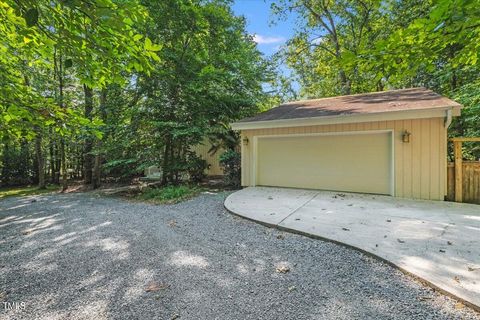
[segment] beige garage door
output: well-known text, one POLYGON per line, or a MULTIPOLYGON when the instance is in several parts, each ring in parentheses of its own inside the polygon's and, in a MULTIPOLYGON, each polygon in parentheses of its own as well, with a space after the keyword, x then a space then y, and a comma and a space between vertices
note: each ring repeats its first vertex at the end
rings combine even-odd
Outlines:
POLYGON ((317 135, 270 137, 258 137, 257 143, 256 172, 256 184, 262 186, 273 186, 317 189, 384 194, 392 194, 392 145, 391 132, 375 133, 362 133, 334 135, 317 135))

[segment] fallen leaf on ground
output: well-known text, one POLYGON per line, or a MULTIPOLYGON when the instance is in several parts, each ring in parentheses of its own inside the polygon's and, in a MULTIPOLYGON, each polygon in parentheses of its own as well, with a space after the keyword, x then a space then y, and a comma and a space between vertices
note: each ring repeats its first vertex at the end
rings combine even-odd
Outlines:
POLYGON ((172 227, 177 227, 177 223, 176 220, 170 220, 168 223, 169 226, 172 227))
POLYGON ((459 302, 458 301, 455 305, 455 309, 463 309, 465 306, 463 303, 459 302))
POLYGON ((154 292, 156 291, 168 289, 170 286, 171 285, 160 283, 160 284, 156 282, 150 282, 145 289, 146 292, 154 292))
POLYGON ((287 266, 280 266, 276 268, 276 272, 279 273, 288 273, 290 270, 291 269, 287 266))
POLYGON ((397 238, 397 241, 400 243, 405 243, 405 241, 397 238))

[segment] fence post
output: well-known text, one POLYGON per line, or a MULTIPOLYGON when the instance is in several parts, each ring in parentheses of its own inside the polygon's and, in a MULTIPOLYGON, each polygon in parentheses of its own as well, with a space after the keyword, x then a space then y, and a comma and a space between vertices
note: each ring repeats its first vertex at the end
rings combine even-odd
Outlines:
POLYGON ((462 151, 462 141, 454 141, 454 146, 455 168, 455 201, 458 202, 462 202, 463 194, 463 183, 462 178, 463 180, 462 164, 463 160, 462 151))

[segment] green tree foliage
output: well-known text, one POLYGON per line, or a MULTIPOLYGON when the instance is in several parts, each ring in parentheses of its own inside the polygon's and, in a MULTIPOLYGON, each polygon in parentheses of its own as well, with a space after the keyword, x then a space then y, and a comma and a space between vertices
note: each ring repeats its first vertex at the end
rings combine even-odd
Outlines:
MULTIPOLYGON (((479 117, 479 93, 477 89, 480 82, 479 76, 480 32, 480 7, 477 0, 430 0, 426 1, 412 0, 395 1, 363 0, 316 1, 306 0, 282 0, 274 2, 273 11, 281 21, 282 15, 296 12, 298 17, 296 33, 277 58, 281 61, 285 61, 293 70, 296 78, 301 85, 300 96, 305 97, 318 97, 410 87, 423 86, 455 99, 464 105, 463 116, 455 120, 450 131, 451 135, 478 135, 480 130, 479 117)), ((480 157, 478 149, 471 147, 468 152, 473 157, 480 157)))
POLYGON ((376 79, 373 70, 360 63, 348 63, 361 52, 372 45, 373 41, 388 32, 388 28, 383 22, 381 6, 382 2, 378 0, 364 0, 360 1, 344 0, 334 1, 324 0, 320 1, 304 0, 283 0, 275 2, 272 6, 273 11, 278 17, 295 12, 298 16, 298 27, 293 38, 289 40, 284 51, 280 53, 278 59, 285 61, 293 70, 301 86, 300 96, 309 97, 328 96, 369 91, 382 88, 382 84, 376 79))
POLYGON ((59 69, 75 68, 75 78, 81 83, 93 88, 104 86, 107 82, 125 82, 120 73, 126 70, 147 70, 151 68, 150 59, 159 59, 155 52, 159 48, 146 39, 144 44, 133 27, 135 23, 141 23, 148 15, 139 4, 133 1, 93 0, 86 1, 76 0, 65 1, 29 0, 18 1, 2 0, 0 6, 0 78, 2 85, 0 89, 0 117, 2 118, 0 134, 25 135, 28 130, 32 136, 33 125, 42 126, 56 125, 56 131, 63 131, 72 126, 76 120, 81 125, 80 114, 69 108, 68 101, 55 100, 51 88, 39 88, 32 85, 30 76, 57 68, 57 78, 59 69))
MULTIPOLYGON (((36 0, 0 0, 0 135, 1 141, 17 139, 26 139, 27 143, 36 136, 37 143, 37 158, 43 160, 42 136, 48 135, 50 147, 50 169, 53 177, 61 170, 65 181, 67 169, 66 164, 69 156, 65 150, 71 147, 66 144, 75 137, 101 136, 101 132, 97 128, 101 121, 83 113, 79 101, 82 94, 79 88, 101 88, 110 83, 124 83, 129 80, 124 74, 134 71, 148 73, 152 68, 152 62, 160 60, 156 54, 160 47, 144 36, 137 32, 148 17, 144 7, 134 0, 123 1, 109 0, 80 0, 58 1, 36 0)), ((58 182, 58 178, 53 178, 54 182, 58 182)))
POLYGON ((15 183, 12 178, 21 169, 11 159, 21 156, 21 142, 29 149, 28 182, 40 181, 66 184, 67 179, 81 179, 94 187, 107 175, 116 179, 131 178, 142 173, 143 169, 151 165, 161 166, 165 183, 174 183, 187 178, 199 181, 205 172, 206 162, 191 151, 191 147, 208 139, 220 146, 228 135, 230 122, 256 112, 259 106, 266 104, 267 97, 262 91, 262 83, 272 74, 250 35, 246 32, 244 19, 233 15, 230 1, 206 0, 71 0, 65 1, 35 0, 0 0, 0 51, 0 80, 9 84, 1 87, 0 106, 1 146, 0 153, 7 175, 1 176, 2 183, 15 183))
MULTIPOLYGON (((116 138, 128 144, 134 141, 136 145, 141 145, 142 155, 138 154, 135 148, 128 148, 131 152, 127 163, 116 159, 111 159, 108 164, 129 165, 136 164, 139 169, 152 164, 162 167, 164 183, 175 183, 185 177, 199 162, 191 158, 190 147, 203 141, 213 133, 223 130, 229 122, 251 114, 257 110, 258 104, 264 100, 261 84, 265 78, 266 66, 251 37, 246 33, 244 19, 234 16, 227 1, 153 0, 143 2, 152 18, 145 28, 147 35, 154 41, 162 44, 162 48, 158 53, 160 60, 149 75, 139 74, 133 86, 134 96, 140 96, 137 109, 131 110, 124 120, 131 125, 116 138), (124 139, 128 136, 134 137, 135 140, 124 139)), ((121 152, 110 150, 116 154, 121 152)))

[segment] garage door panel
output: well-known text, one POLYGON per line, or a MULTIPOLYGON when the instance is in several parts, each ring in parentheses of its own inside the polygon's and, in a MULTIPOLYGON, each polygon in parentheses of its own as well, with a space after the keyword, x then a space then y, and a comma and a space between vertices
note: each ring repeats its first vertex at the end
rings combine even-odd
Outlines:
POLYGON ((306 136, 259 137, 257 141, 257 162, 256 171, 257 185, 320 189, 385 194, 391 194, 391 133, 306 136))

